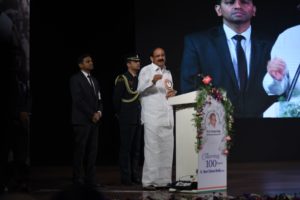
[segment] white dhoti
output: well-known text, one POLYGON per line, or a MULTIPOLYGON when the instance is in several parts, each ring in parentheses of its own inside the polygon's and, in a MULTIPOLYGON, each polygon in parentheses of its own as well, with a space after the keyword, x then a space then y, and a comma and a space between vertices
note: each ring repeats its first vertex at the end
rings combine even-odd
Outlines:
POLYGON ((145 159, 144 163, 143 170, 142 182, 143 186, 147 186, 151 185, 158 186, 166 186, 167 184, 172 182, 172 173, 173 151, 174 145, 173 128, 172 126, 166 127, 168 126, 155 126, 144 123, 144 139, 145 143, 144 150, 145 159))

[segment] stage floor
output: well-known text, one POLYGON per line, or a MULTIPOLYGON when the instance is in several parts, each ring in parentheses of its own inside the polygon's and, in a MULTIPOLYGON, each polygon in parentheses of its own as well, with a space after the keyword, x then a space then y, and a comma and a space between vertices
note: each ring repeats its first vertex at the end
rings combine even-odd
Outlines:
MULTIPOLYGON (((231 197, 234 198, 246 194, 253 194, 273 196, 281 194, 294 195, 300 196, 300 161, 287 161, 285 162, 269 162, 235 163, 228 163, 228 187, 227 191, 214 193, 215 195, 231 197)), ((196 199, 199 197, 210 199, 213 194, 211 193, 202 194, 172 193, 167 190, 153 191, 143 191, 141 186, 121 186, 119 179, 119 171, 117 166, 97 166, 97 178, 99 182, 105 186, 100 190, 104 195, 110 199, 118 200, 133 199, 131 200, 142 199, 153 199, 157 200, 174 199, 196 199)), ((31 166, 31 190, 30 195, 34 197, 37 200, 50 200, 54 194, 70 186, 71 184, 71 180, 72 170, 70 166, 31 166)))

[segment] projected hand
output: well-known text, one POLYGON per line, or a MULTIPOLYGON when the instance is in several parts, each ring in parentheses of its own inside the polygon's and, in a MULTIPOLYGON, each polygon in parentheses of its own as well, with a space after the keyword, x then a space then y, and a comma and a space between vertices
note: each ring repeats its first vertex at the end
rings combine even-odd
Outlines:
POLYGON ((268 73, 276 80, 281 81, 284 77, 286 73, 286 64, 282 59, 278 58, 274 58, 268 62, 267 69, 268 73))

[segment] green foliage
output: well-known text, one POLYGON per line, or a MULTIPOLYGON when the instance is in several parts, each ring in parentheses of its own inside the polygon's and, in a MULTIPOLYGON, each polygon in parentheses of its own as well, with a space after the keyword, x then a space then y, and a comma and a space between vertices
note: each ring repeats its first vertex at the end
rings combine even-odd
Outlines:
POLYGON ((208 76, 200 76, 203 78, 202 80, 203 84, 200 86, 196 100, 196 104, 194 116, 193 121, 194 119, 194 124, 197 130, 196 143, 195 142, 196 147, 196 151, 199 152, 200 151, 202 147, 202 143, 203 127, 201 127, 203 119, 204 114, 203 111, 204 106, 208 103, 207 100, 207 96, 210 96, 223 105, 225 112, 226 127, 226 131, 227 147, 226 152, 228 152, 232 144, 232 140, 231 139, 233 135, 233 127, 232 125, 234 121, 233 116, 233 107, 231 101, 227 98, 226 91, 220 88, 217 88, 212 85, 211 81, 212 79, 208 76), (208 79, 208 81, 206 80, 203 79, 208 79))

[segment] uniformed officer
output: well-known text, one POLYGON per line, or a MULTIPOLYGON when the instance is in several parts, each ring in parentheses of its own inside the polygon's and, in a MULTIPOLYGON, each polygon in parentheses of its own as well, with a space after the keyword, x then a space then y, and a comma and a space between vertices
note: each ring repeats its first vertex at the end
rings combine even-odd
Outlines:
POLYGON ((118 75, 115 81, 114 97, 113 97, 116 114, 118 118, 120 131, 120 144, 119 161, 121 176, 121 183, 125 185, 141 184, 139 165, 139 161, 141 148, 141 125, 140 118, 141 108, 139 98, 139 93, 137 92, 138 78, 138 73, 140 69, 140 60, 137 54, 132 54, 126 57, 127 70, 124 74, 118 75))

